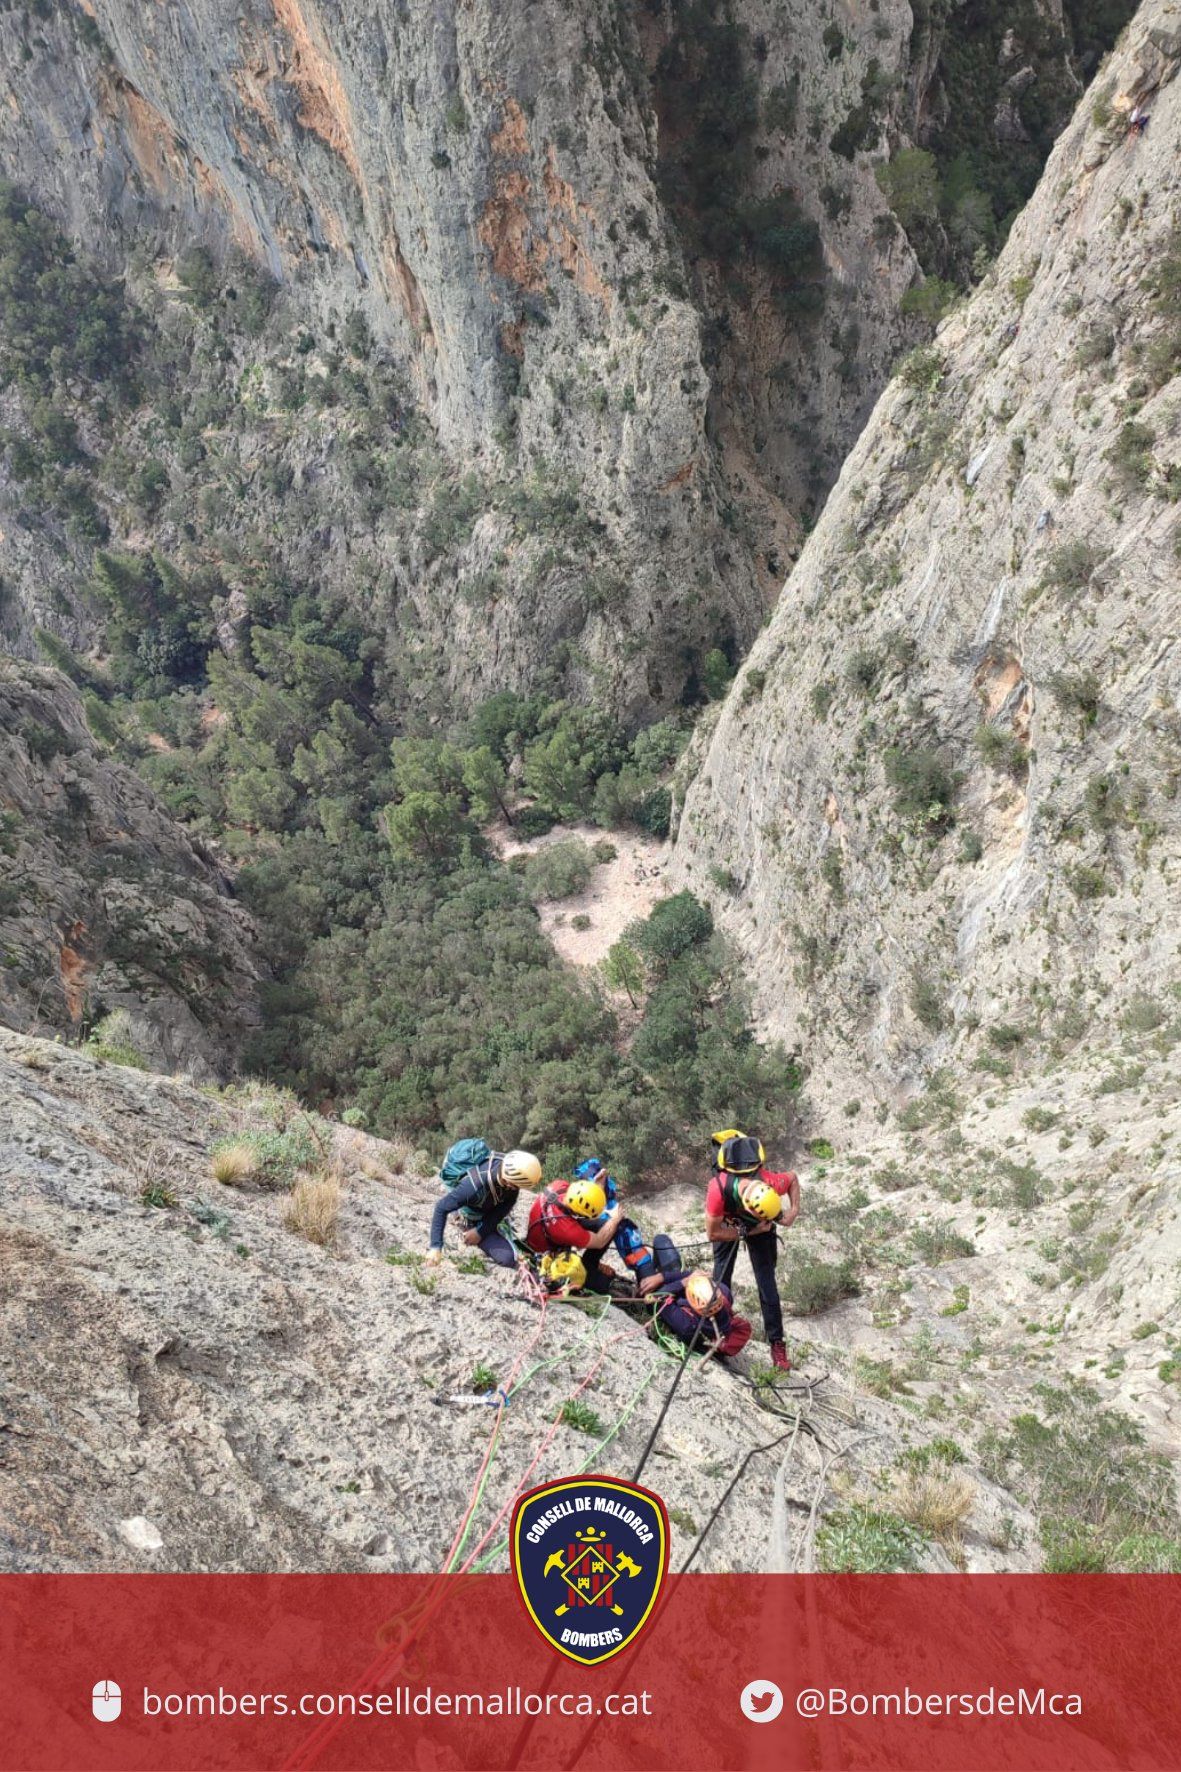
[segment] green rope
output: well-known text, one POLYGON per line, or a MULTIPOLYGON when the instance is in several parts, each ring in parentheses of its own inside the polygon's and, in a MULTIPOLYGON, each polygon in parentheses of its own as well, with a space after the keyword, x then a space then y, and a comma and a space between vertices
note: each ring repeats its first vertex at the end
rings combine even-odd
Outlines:
MULTIPOLYGON (((576 1343, 561 1350, 552 1358, 538 1362, 521 1376, 506 1395, 511 1401, 538 1373, 549 1370, 575 1355, 590 1340, 610 1308, 610 1299, 605 1297, 602 1310, 595 1314, 589 1313, 591 1320, 576 1343)), ((475 1504, 471 1508, 467 1525, 443 1573, 450 1573, 458 1562, 475 1523, 499 1448, 499 1444, 488 1462, 476 1492, 475 1504)))
MULTIPOLYGON (((658 1370, 663 1367, 663 1360, 657 1359, 653 1363, 644 1379, 601 1441, 596 1445, 572 1474, 577 1475, 582 1474, 598 1461, 600 1454, 618 1435, 638 1406, 642 1397, 652 1382, 658 1370)), ((508 1549, 508 1534, 488 1550, 473 1567, 473 1573, 483 1573, 491 1563, 499 1559, 508 1549)))
POLYGON ((684 1346, 661 1322, 659 1315, 653 1318, 652 1325, 656 1341, 665 1353, 679 1359, 684 1355, 684 1346))
MULTIPOLYGON (((459 1560, 477 1515, 499 1447, 497 1444, 483 1471, 469 1515, 467 1523, 456 1547, 443 1572, 451 1573, 459 1560)), ((499 1437, 499 1430, 502 1423, 498 1418, 495 1430, 499 1437)), ((499 1409, 503 1410, 505 1405, 501 1404, 499 1409)))
POLYGON ((585 1344, 594 1339, 594 1332, 606 1316, 610 1307, 610 1298, 604 1298, 603 1307, 597 1314, 591 1311, 581 1313, 590 1318, 590 1322, 576 1342, 560 1351, 550 1359, 538 1362, 519 1379, 508 1394, 510 1401, 539 1372, 550 1369, 575 1353, 585 1344))

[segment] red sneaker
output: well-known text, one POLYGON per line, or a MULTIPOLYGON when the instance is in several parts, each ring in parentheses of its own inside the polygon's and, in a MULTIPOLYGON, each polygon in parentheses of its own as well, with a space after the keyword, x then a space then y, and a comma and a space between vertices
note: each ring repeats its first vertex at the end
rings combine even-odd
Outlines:
POLYGON ((787 1355, 785 1345, 781 1340, 771 1343, 771 1359, 773 1367, 782 1371, 790 1371, 791 1363, 787 1355))

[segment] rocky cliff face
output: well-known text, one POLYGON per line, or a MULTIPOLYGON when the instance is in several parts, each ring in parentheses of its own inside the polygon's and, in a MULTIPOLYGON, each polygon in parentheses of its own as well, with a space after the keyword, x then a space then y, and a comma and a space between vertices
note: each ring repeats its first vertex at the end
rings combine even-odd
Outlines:
MULTIPOLYGON (((701 695, 709 650, 741 656, 912 321, 896 310, 918 269, 960 275, 1019 201, 1104 33, 1079 56, 1093 7, 841 5, 833 15, 755 0, 554 8, 197 0, 179 9, 94 4, 0 11, 0 165, 82 248, 77 264, 0 191, 10 319, 0 338, 5 642, 96 688, 83 702, 60 674, 5 664, 0 684, 0 1014, 23 1030, 126 1010, 132 1044, 161 1068, 222 1073, 256 1014, 253 933, 218 862, 91 733, 116 732, 197 828, 221 829, 190 763, 234 697, 257 700, 259 756, 302 709, 311 723, 298 785, 324 797, 322 860, 381 792, 390 733, 445 731, 453 710, 506 686, 602 701, 633 725, 701 695), (373 771, 333 801, 342 755, 373 771)), ((787 1273, 798 1361, 821 1385, 803 1460, 782 1475, 769 1536, 762 1489, 736 1494, 701 1566, 1008 1567, 1176 1567, 1177 1318, 1177 786, 1181 771, 1177 622, 1181 248, 1176 211, 1181 15, 1174 0, 1147 0, 1058 146, 999 263, 889 385, 716 723, 702 722, 672 865, 745 949, 766 1027, 804 1051, 814 1142, 787 1273)), ((3 1294, 0 1559, 15 1568, 435 1567, 480 1463, 486 1412, 437 1402, 506 1367, 538 1326, 533 1306, 463 1260, 428 1275, 417 1258, 434 1190, 414 1157, 313 1118, 274 1092, 202 1092, 20 1034, 0 1034, 3 1294)), ((627 1470, 668 1365, 646 1340, 554 1311, 487 1495, 494 1514, 588 1365, 588 1407, 627 1470)), ((769 1435, 749 1388, 705 1366, 667 1418, 658 1479, 687 1551, 738 1458, 769 1435)), ((254 826, 272 783, 241 741, 231 836, 257 857, 287 837, 286 804, 254 826)), ((601 1439, 562 1421, 535 1476, 577 1467, 601 1439)), ((699 1238, 699 1198, 669 1190, 651 1220, 699 1238)))
POLYGON ((1052 155, 1041 182, 986 283, 903 368, 880 401, 728 702, 685 803, 673 871, 711 899, 750 957, 770 1029, 801 1038, 813 1057, 813 1086, 831 1102, 908 1091, 922 1074, 950 1061, 1001 1074, 1035 1064, 1091 1031, 1164 1019, 1178 978, 1178 600, 1178 392, 1181 259, 1175 172, 1181 133, 1181 13, 1163 1, 1143 6, 1052 155), (1145 133, 1127 132, 1135 104, 1149 112, 1145 133))
MULTIPOLYGON (((244 252, 295 291, 287 319, 321 335, 355 309, 404 370, 410 398, 458 470, 477 469, 484 485, 467 493, 466 549, 437 586, 414 582, 431 555, 396 562, 388 617, 406 633, 422 618, 435 641, 447 630, 458 579, 486 579, 475 608, 461 602, 454 655, 476 661, 456 671, 455 682, 516 683, 560 642, 584 639, 587 662, 619 666, 642 651, 648 673, 631 669, 620 699, 636 710, 675 698, 704 645, 750 638, 771 582, 727 544, 720 513, 726 495, 704 424, 708 391, 695 308, 676 288, 680 252, 652 184, 653 127, 632 27, 612 5, 543 20, 529 9, 446 9, 419 16, 391 7, 327 8, 288 1, 157 13, 104 3, 89 16, 66 7, 45 22, 5 14, 1 50, 14 103, 0 147, 3 166, 95 253, 121 272, 133 252, 168 261, 196 241, 244 252), (495 506, 487 482, 527 484, 537 472, 574 487, 581 520, 577 556, 538 562, 495 506), (610 597, 586 588, 602 561, 616 564, 610 597), (720 576, 727 594, 703 596, 698 586, 720 576)), ((360 541, 355 511, 342 518, 360 541)))
MULTIPOLYGON (((491 1529, 527 1474, 533 1483, 586 1467, 631 1472, 677 1367, 619 1310, 602 1319, 553 1305, 545 1318, 504 1276, 457 1256, 434 1274, 420 1264, 434 1190, 406 1152, 306 1117, 274 1092, 210 1094, 0 1031, 1 1160, 5 1181, 0 1239, 6 1277, 0 1311, 0 1566, 11 1570, 438 1569, 478 1476, 491 1421, 488 1408, 462 1406, 477 1385, 519 1379, 467 1550, 483 1542, 488 1567, 506 1568, 505 1531, 491 1529), (292 1225, 294 1163, 313 1168, 340 1193, 327 1247, 308 1243, 292 1225), (266 1154, 267 1176, 226 1186, 211 1175, 209 1153, 220 1141, 266 1154), (582 1415, 559 1423, 559 1410, 581 1382, 582 1415)), ((934 1435, 891 1401, 860 1393, 835 1369, 804 1408, 821 1441, 805 1432, 769 1510, 772 1471, 735 1489, 696 1566, 753 1570, 814 1565, 813 1497, 825 1513, 875 1489, 886 1470, 900 1481, 934 1435)), ((735 1377, 707 1364, 691 1371, 673 1401, 648 1475, 674 1512, 673 1562, 682 1562, 744 1454, 792 1425, 765 1413, 735 1377)), ((1035 1557, 1029 1516, 1007 1491, 970 1466, 961 1473, 955 1536, 914 1535, 915 1560, 924 1568, 1028 1568, 1035 1557)), ((814 1353, 807 1369, 819 1381, 828 1362, 814 1353)))
MULTIPOLYGON (((495 1520, 519 1483, 590 1467, 631 1473, 676 1368, 619 1308, 602 1319, 552 1304, 545 1319, 511 1281, 456 1245, 437 1271, 420 1258, 435 1189, 415 1154, 305 1114, 288 1095, 258 1086, 212 1093, 0 1031, 0 1240, 7 1281, 0 1306, 0 1565, 16 1569, 437 1569, 480 1469, 489 1411, 464 1404, 475 1388, 518 1380, 470 1544, 501 1568, 506 1550, 495 1520), (580 1383, 581 1413, 557 1419, 580 1383)), ((904 1123, 834 1137, 847 1149, 804 1167, 804 1215, 788 1235, 784 1277, 802 1437, 785 1465, 782 1448, 756 1459, 700 1551, 700 1568, 1031 1569, 1051 1553, 1062 1567, 1176 1568, 1178 1391, 1175 1047, 1181 1020, 1168 1041, 1142 1034, 1125 1055, 963 1103, 944 1088, 904 1123), (1076 1150, 1086 1144, 1091 1172, 1080 1178, 1076 1150)), ((695 1365, 678 1390, 646 1474, 673 1511, 675 1564, 684 1560, 742 1458, 786 1428, 743 1382, 765 1370, 759 1336, 730 1372, 695 1365)), ((700 1192, 691 1186, 632 1203, 641 1225, 671 1230, 686 1249, 700 1236, 700 1192)), ((757 1320, 757 1302, 742 1262, 737 1302, 757 1320)))
POLYGON ((232 1070, 242 1037, 258 1020, 254 932, 219 863, 184 834, 135 772, 106 758, 90 733, 78 694, 55 672, 0 660, 0 1018, 12 1027, 58 1028, 76 1037, 107 1013, 125 1011, 133 1045, 150 1064, 210 1078, 232 1070))
MULTIPOLYGON (((68 497, 30 526, 27 478, 11 497, 13 579, 3 626, 30 657, 37 625, 83 645, 96 633, 85 594, 94 534, 107 527, 117 545, 186 547, 224 568, 223 528, 265 538, 274 566, 347 599, 430 679, 425 701, 529 683, 543 666, 581 693, 607 694, 632 721, 699 692, 701 657, 716 646, 736 658, 756 632, 809 511, 829 484, 907 332, 897 301, 918 267, 873 175, 872 160, 945 120, 957 21, 895 4, 844 7, 825 25, 811 10, 740 0, 619 7, 602 0, 573 16, 535 6, 413 9, 274 0, 156 9, 102 1, 0 14, 0 168, 113 273, 160 328, 146 401, 104 441, 82 424, 92 458, 145 453, 181 507, 174 522, 158 497, 130 510, 118 484, 97 489, 98 515, 82 523, 68 497), (172 269, 199 245, 230 266, 218 325, 178 360, 186 302, 172 269), (232 339, 237 264, 278 278, 285 294, 265 340, 232 339), (341 397, 339 338, 361 339, 362 324, 399 383, 396 416, 386 386, 341 397), (296 382, 303 369, 332 390, 313 417, 296 382), (179 397, 188 424, 177 448, 167 408, 179 397)), ((1020 102, 1071 79, 1069 43, 1048 0, 987 49, 987 84, 1017 80, 1020 102)), ((964 139, 1016 154, 1027 130, 1010 97, 1011 127, 991 99, 964 139)), ((11 402, 5 421, 24 436, 29 414, 11 402)))

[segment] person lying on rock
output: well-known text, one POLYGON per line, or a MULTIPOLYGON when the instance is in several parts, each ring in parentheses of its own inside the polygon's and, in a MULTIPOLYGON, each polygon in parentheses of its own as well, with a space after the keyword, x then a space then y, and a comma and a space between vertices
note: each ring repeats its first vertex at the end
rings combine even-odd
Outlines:
MULTIPOLYGON (((605 1188, 599 1179, 575 1177, 572 1181, 558 1180, 548 1185, 531 1205, 525 1239, 529 1248, 541 1257, 567 1250, 578 1251, 585 1271, 584 1289, 602 1295, 610 1290, 610 1274, 599 1270, 604 1252, 625 1226, 634 1231, 618 1202, 609 1210, 605 1188)), ((649 1255, 651 1271, 646 1277, 649 1286, 659 1284, 659 1277, 649 1255)))
MULTIPOLYGON (((613 1247, 635 1280, 639 1291, 644 1293, 659 1284, 659 1273, 652 1249, 646 1244, 642 1233, 630 1218, 622 1217, 612 1238, 613 1247)), ((619 1205, 619 1186, 598 1156, 592 1156, 580 1163, 574 1171, 575 1182, 589 1181, 596 1182, 602 1187, 605 1197, 605 1212, 614 1211, 619 1205)), ((592 1230, 601 1229, 601 1222, 590 1226, 592 1230)))
POLYGON ((659 1232, 653 1239, 653 1252, 660 1271, 660 1287, 650 1294, 651 1301, 659 1305, 658 1322, 687 1348, 727 1358, 740 1353, 752 1336, 752 1326, 748 1320, 734 1312, 731 1288, 726 1284, 715 1280, 702 1270, 683 1272, 680 1253, 670 1237, 659 1232))
POLYGON ((775 1173, 766 1169, 764 1148, 757 1138, 732 1128, 713 1134, 715 1165, 706 1195, 706 1235, 715 1246, 713 1280, 731 1286, 739 1245, 745 1243, 757 1284, 760 1307, 774 1367, 790 1371, 785 1345, 781 1302, 775 1273, 778 1254, 777 1226, 785 1230, 795 1221, 800 1209, 799 1178, 792 1172, 775 1173))
MULTIPOLYGON (((542 1166, 536 1155, 520 1149, 503 1154, 489 1150, 481 1141, 463 1141, 482 1148, 488 1153, 480 1157, 476 1148, 469 1153, 476 1159, 456 1183, 437 1200, 432 1217, 427 1262, 435 1265, 442 1257, 447 1218, 457 1213, 465 1227, 461 1233, 464 1244, 476 1246, 496 1265, 509 1268, 517 1266, 517 1250, 503 1228, 517 1203, 521 1189, 535 1190, 542 1181, 542 1166)), ((441 1174, 454 1173, 453 1154, 461 1147, 453 1146, 445 1159, 441 1174)))

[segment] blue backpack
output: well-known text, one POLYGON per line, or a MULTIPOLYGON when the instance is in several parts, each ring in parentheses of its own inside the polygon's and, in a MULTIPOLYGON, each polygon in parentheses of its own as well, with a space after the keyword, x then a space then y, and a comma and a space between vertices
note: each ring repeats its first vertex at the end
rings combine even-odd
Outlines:
POLYGON ((449 1187, 455 1186, 472 1170, 488 1159, 492 1152, 487 1142, 479 1138, 468 1138, 456 1142, 446 1152, 439 1172, 441 1180, 449 1187))

